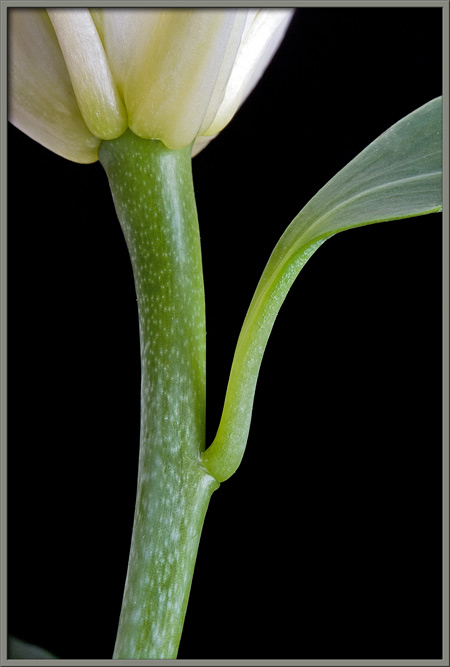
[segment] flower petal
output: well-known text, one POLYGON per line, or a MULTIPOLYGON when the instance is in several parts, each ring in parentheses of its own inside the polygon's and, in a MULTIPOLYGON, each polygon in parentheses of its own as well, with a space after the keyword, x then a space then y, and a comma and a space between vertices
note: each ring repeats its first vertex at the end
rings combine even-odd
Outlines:
POLYGON ((191 154, 192 158, 202 151, 214 138, 216 138, 217 134, 215 135, 207 136, 199 135, 194 142, 191 154))
POLYGON ((294 10, 280 9, 267 9, 258 11, 244 34, 227 87, 224 99, 213 121, 204 134, 208 135, 216 134, 226 126, 240 106, 256 85, 280 44, 286 32, 294 10))
POLYGON ((221 70, 226 55, 231 56, 233 50, 232 41, 236 52, 238 39, 234 31, 243 29, 236 26, 236 10, 186 10, 177 8, 172 10, 105 10, 103 24, 105 48, 120 90, 123 94, 129 117, 129 126, 137 134, 142 137, 162 140, 169 148, 180 148, 192 142, 199 132, 213 96, 216 82, 221 77, 228 78, 227 65, 221 70))
POLYGON ((98 160, 97 151, 100 142, 88 129, 82 118, 74 93, 68 72, 53 28, 45 10, 41 9, 10 8, 8 12, 9 88, 9 120, 19 129, 48 149, 70 160, 81 163, 90 163, 98 160))
POLYGON ((102 139, 112 139, 121 135, 127 129, 127 114, 115 84, 101 40, 94 22, 88 9, 71 9, 66 8, 47 10, 59 41, 83 118, 91 132, 102 139))
POLYGON ((200 129, 198 134, 202 134, 211 124, 216 115, 219 108, 223 101, 228 82, 235 63, 237 53, 241 43, 242 37, 245 31, 249 14, 249 10, 236 10, 235 17, 233 26, 214 87, 213 92, 200 129))
POLYGON ((125 84, 132 75, 133 65, 136 70, 136 59, 141 58, 140 53, 154 38, 154 34, 157 27, 160 11, 152 9, 140 9, 109 8, 105 9, 91 9, 91 14, 103 44, 115 83, 122 98, 125 99, 125 84))

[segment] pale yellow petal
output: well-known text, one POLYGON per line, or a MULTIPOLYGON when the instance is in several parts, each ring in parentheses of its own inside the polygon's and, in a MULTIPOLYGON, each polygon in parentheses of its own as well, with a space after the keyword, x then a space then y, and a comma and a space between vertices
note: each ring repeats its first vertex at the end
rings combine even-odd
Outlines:
POLYGON ((102 40, 114 80, 121 96, 125 99, 125 84, 133 75, 133 71, 139 70, 139 63, 137 62, 152 44, 157 27, 161 11, 154 9, 143 8, 129 9, 120 8, 116 9, 108 8, 104 10, 100 9, 90 10, 102 40))
MULTIPOLYGON (((130 128, 139 136, 161 140, 170 148, 180 148, 191 143, 198 134, 209 106, 235 24, 236 12, 232 10, 207 9, 203 10, 166 9, 156 12, 150 31, 136 27, 137 40, 134 55, 129 61, 129 70, 123 84, 125 101, 128 113, 130 128)), ((143 25, 148 26, 148 21, 143 21, 143 25)))
POLYGON ((248 10, 239 10, 235 12, 235 17, 233 26, 223 58, 209 103, 199 133, 202 134, 211 124, 216 115, 218 110, 224 99, 226 89, 235 61, 237 53, 241 43, 242 37, 245 31, 249 13, 248 10))
POLYGON ((103 45, 104 47, 104 10, 100 9, 92 8, 89 9, 91 16, 96 28, 103 45))
POLYGON ((224 98, 214 120, 204 134, 216 134, 226 126, 243 102, 253 89, 267 67, 284 36, 291 20, 294 10, 280 9, 265 9, 257 12, 243 37, 227 87, 224 98))
POLYGON ((194 142, 191 154, 192 159, 194 157, 204 149, 217 135, 205 136, 199 135, 194 142))
POLYGON ((65 9, 47 9, 63 53, 82 115, 91 132, 102 139, 112 139, 121 135, 127 129, 127 114, 114 81, 100 37, 89 9, 65 9))
POLYGON ((81 163, 90 163, 98 160, 97 151, 100 142, 88 129, 82 118, 63 57, 51 23, 44 9, 10 8, 8 12, 8 73, 9 95, 9 121, 33 139, 54 152, 70 160, 81 163))

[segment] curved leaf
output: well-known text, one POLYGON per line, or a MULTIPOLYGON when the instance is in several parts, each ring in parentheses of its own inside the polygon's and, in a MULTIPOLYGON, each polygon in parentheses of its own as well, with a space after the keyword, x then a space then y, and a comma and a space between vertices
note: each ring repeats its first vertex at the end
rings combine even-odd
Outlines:
POLYGON ((45 649, 35 645, 26 642, 14 636, 10 635, 8 638, 8 658, 12 660, 48 660, 57 659, 57 657, 45 649))
POLYGON ((215 440, 202 456, 204 466, 221 482, 232 475, 239 465, 246 446, 257 379, 264 350, 278 312, 291 286, 304 264, 325 240, 336 233, 351 228, 384 221, 417 216, 440 211, 442 207, 442 98, 436 98, 402 119, 374 141, 323 187, 307 204, 289 226, 274 249, 258 285, 244 322, 236 348, 221 420, 215 440))

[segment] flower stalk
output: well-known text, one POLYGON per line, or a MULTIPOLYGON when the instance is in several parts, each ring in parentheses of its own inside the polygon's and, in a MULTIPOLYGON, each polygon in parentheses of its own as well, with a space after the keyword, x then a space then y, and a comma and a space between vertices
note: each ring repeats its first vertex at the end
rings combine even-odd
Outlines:
POLYGON ((106 171, 132 263, 138 304, 141 352, 141 433, 136 507, 128 570, 114 657, 118 659, 175 658, 181 634, 203 521, 211 494, 219 485, 203 466, 200 458, 205 446, 205 312, 203 279, 199 233, 191 170, 191 146, 178 150, 169 150, 159 141, 143 139, 128 131, 119 138, 101 143, 98 157, 106 171))

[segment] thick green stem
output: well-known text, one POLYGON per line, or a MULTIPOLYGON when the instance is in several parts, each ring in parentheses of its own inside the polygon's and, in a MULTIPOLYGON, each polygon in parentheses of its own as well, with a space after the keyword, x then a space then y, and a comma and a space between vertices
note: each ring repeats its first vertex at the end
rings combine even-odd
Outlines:
POLYGON ((184 619, 202 525, 211 494, 219 485, 202 465, 200 457, 205 445, 205 323, 203 278, 198 226, 191 171, 190 148, 175 151, 166 149, 161 142, 142 139, 128 131, 119 138, 101 143, 99 156, 108 176, 116 208, 132 261, 138 304, 141 347, 141 436, 136 506, 130 557, 114 657, 118 659, 163 659, 176 657, 184 619))

